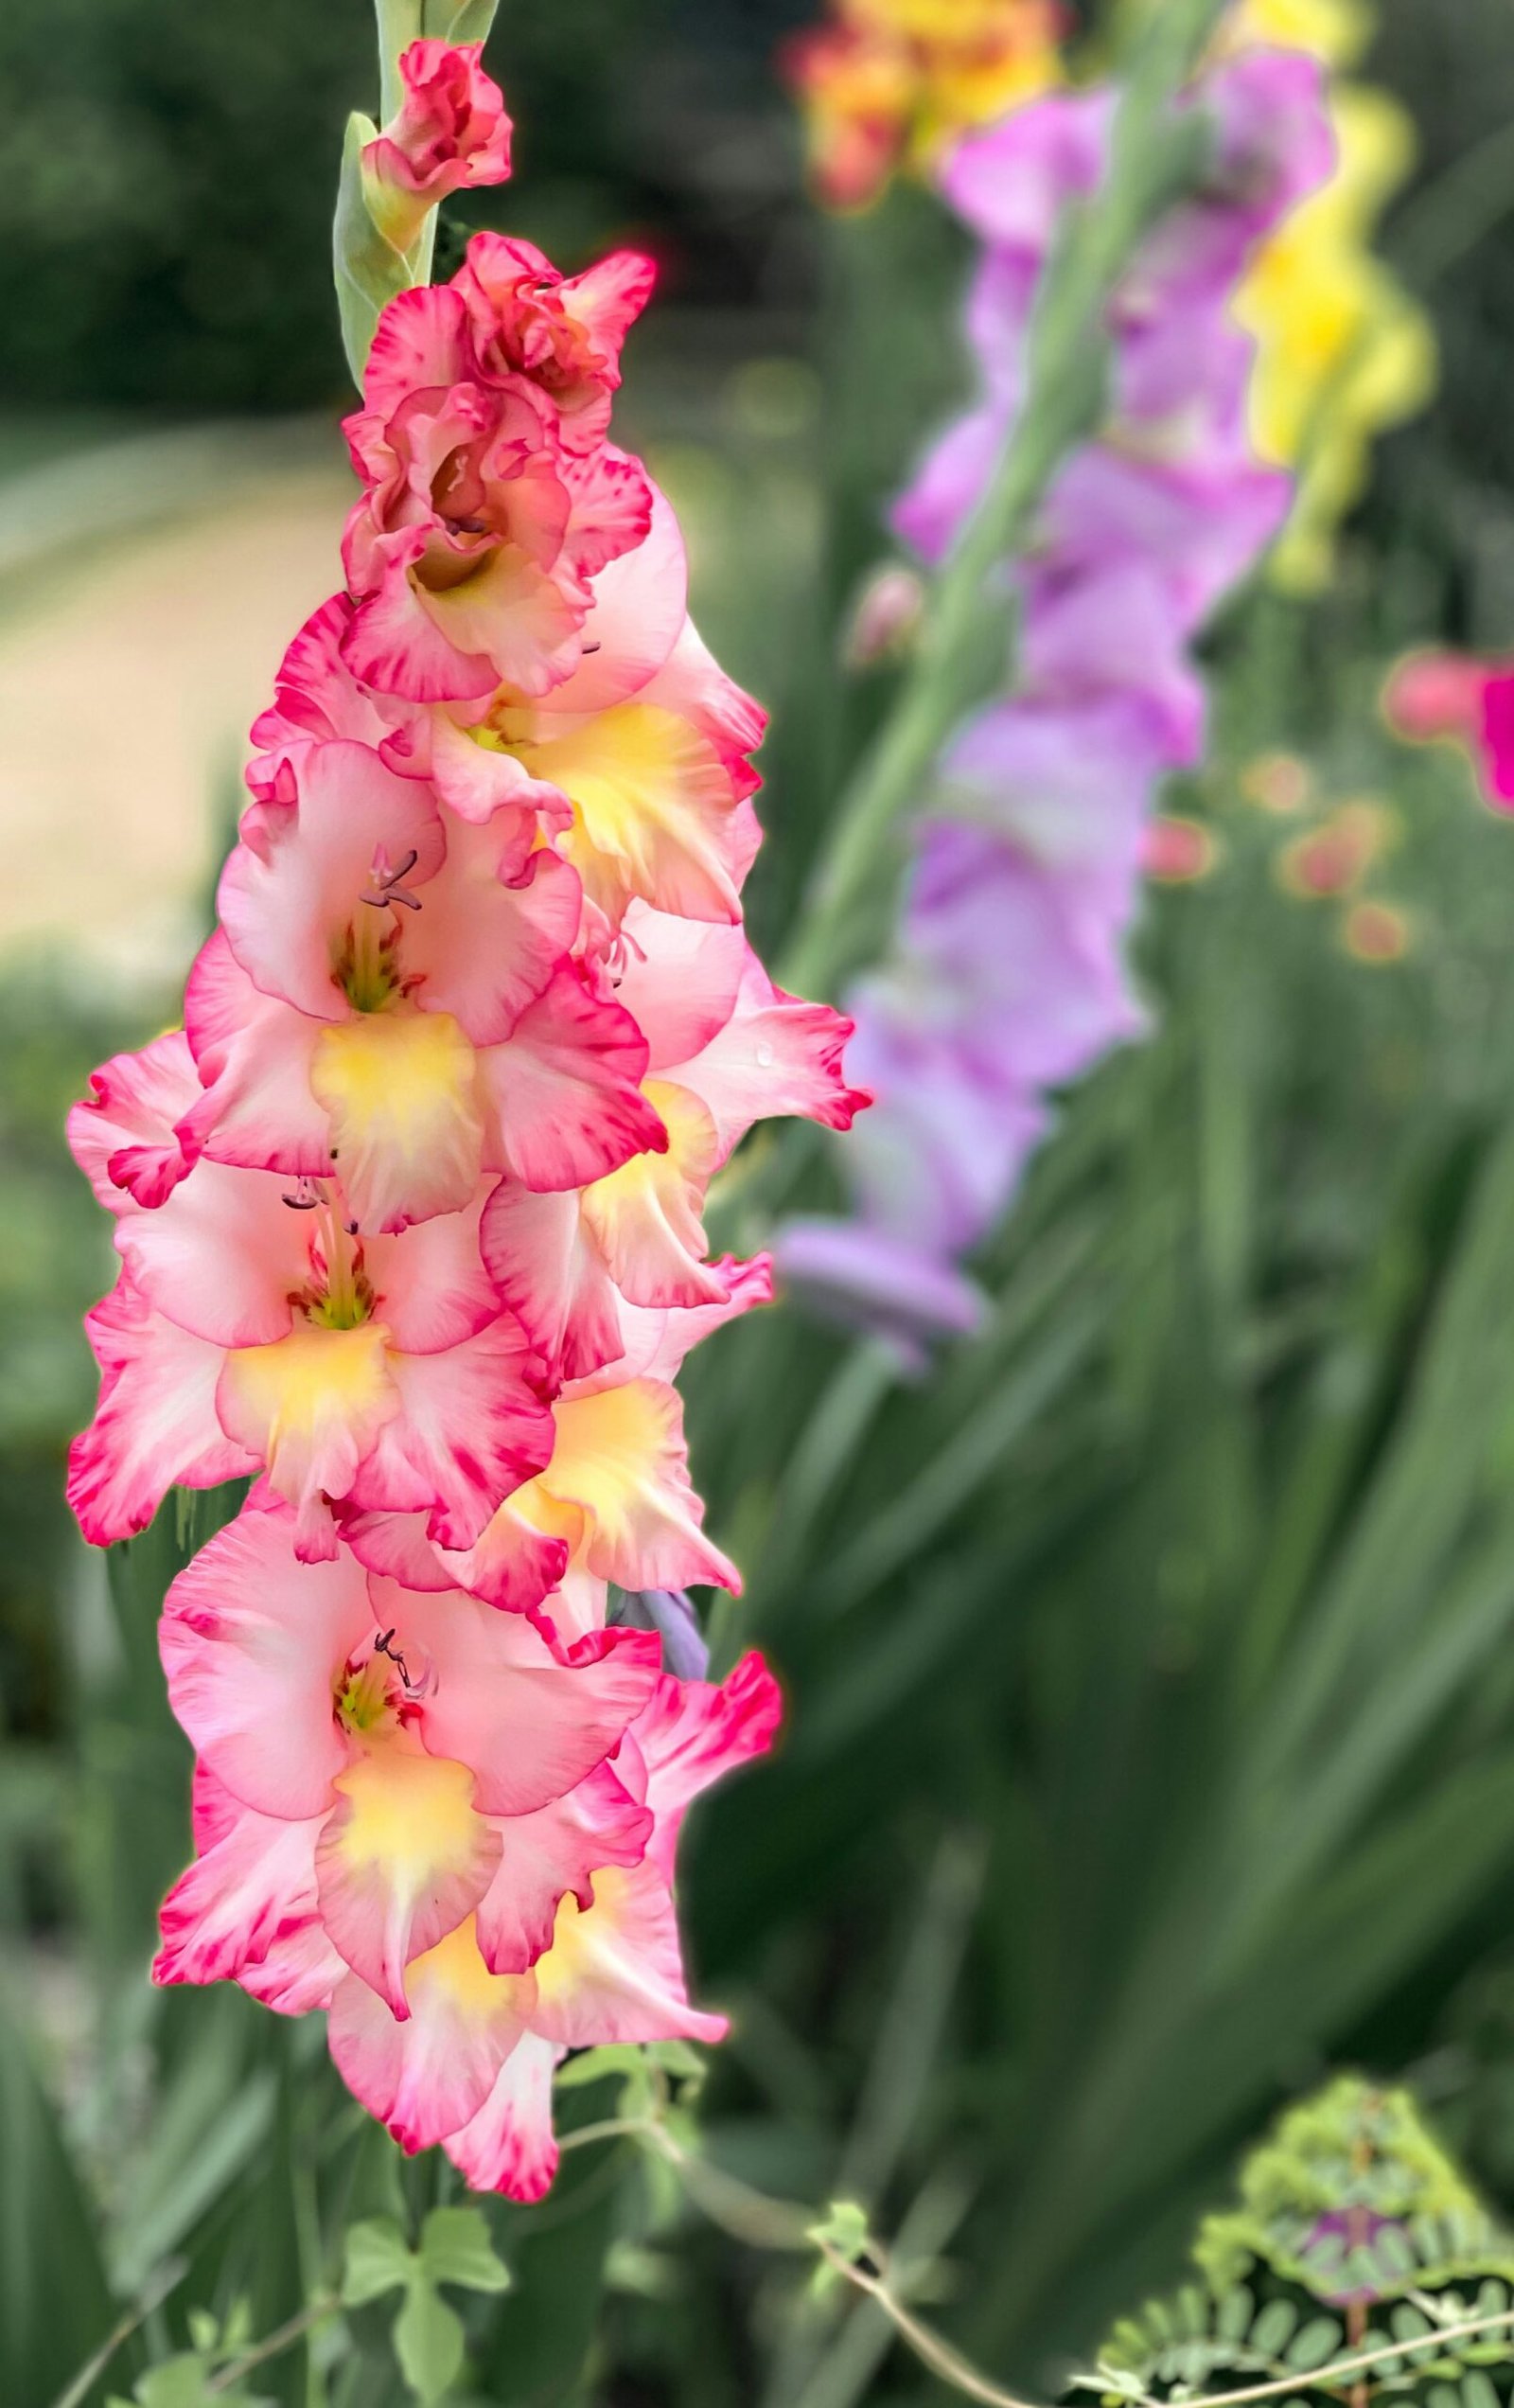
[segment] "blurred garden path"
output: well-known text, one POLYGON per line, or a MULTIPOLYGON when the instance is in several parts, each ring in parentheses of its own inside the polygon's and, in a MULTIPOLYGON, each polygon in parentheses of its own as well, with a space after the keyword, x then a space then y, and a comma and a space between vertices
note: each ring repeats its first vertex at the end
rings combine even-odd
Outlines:
POLYGON ((134 436, 33 468, 0 485, 0 829, 9 874, 0 885, 0 956, 64 943, 103 975, 149 984, 177 983, 199 934, 207 881, 233 808, 248 723, 270 696, 272 675, 290 633, 331 589, 347 486, 333 430, 295 427, 219 428, 134 436))

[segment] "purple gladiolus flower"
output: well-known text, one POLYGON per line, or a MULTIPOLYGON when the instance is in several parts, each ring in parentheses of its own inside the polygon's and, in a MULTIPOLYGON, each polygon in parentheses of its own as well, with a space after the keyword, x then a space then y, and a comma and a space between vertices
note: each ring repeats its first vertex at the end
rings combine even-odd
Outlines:
MULTIPOLYGON (((1193 646, 1217 605, 1254 564, 1288 515, 1292 482, 1255 459, 1244 422, 1252 346, 1231 317, 1231 296, 1258 243, 1332 167, 1318 63, 1299 53, 1255 50, 1203 76, 1181 106, 1205 112, 1209 147, 1199 187, 1157 221, 1110 300, 1110 415, 1054 477, 1026 556, 1009 566, 1021 621, 1016 687, 964 728, 942 766, 918 839, 893 955, 848 998, 858 1025, 848 1068, 877 1098, 847 1152, 859 1225, 802 1223, 780 1241, 779 1269, 809 1298, 917 1348, 926 1337, 972 1327, 966 1300, 982 1301, 955 1267, 999 1220, 1052 1118, 1051 1096, 1148 1025, 1125 960, 1142 893, 1144 838, 1164 779, 1203 757, 1206 698, 1193 646)), ((1031 325, 1053 240, 1068 206, 1094 193, 1105 170, 1116 96, 1108 89, 1050 96, 959 145, 941 171, 943 195, 983 244, 966 311, 982 396, 934 445, 894 512, 895 531, 931 565, 940 565, 980 501, 1025 400, 1031 325)))

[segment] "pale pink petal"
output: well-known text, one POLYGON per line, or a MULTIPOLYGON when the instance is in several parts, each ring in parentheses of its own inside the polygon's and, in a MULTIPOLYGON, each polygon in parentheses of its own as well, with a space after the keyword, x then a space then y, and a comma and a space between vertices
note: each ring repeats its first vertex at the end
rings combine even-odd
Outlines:
POLYGON ((217 1780, 246 1807, 293 1821, 330 1810, 333 1782, 347 1764, 351 1744, 332 1712, 348 1657, 376 1626, 366 1576, 355 1558, 344 1553, 329 1564, 302 1564, 295 1558, 292 1517, 277 1509, 244 1512, 212 1538, 167 1590, 160 1631, 161 1654, 176 1717, 217 1780))
POLYGON ((508 1037, 520 1015, 542 991, 577 937, 582 905, 581 888, 570 865, 550 852, 529 853, 533 831, 517 809, 506 808, 482 826, 454 819, 448 829, 446 867, 421 897, 421 908, 404 928, 402 958, 406 978, 424 1009, 452 1014, 479 1047, 508 1037))
POLYGON ((743 1263, 728 1257, 712 1266, 725 1292, 725 1300, 687 1309, 644 1308, 623 1301, 619 1309, 621 1354, 616 1360, 576 1385, 575 1393, 583 1394, 639 1377, 671 1384, 690 1350, 730 1320, 772 1301, 772 1267, 770 1256, 763 1255, 743 1263))
POLYGON ((531 1979, 489 1975, 481 1956, 470 1920, 410 1967, 406 1985, 411 2015, 400 2023, 372 1988, 353 1974, 338 1988, 327 2028, 331 2052, 344 2081, 402 2146, 412 2152, 459 2131, 483 2107, 523 2028, 523 2011, 531 2003, 531 1979))
POLYGON ((379 317, 364 371, 364 408, 345 420, 343 430, 355 451, 354 467, 363 475, 367 441, 418 392, 454 386, 472 374, 472 356, 467 317, 460 296, 449 287, 425 285, 407 291, 388 303, 379 317))
POLYGON ((653 1074, 699 1055, 726 1025, 736 1009, 750 949, 742 925, 676 917, 638 900, 628 907, 623 924, 623 963, 616 979, 616 997, 635 1019, 648 1044, 648 1069, 653 1074))
POLYGON ((558 1905, 569 1893, 586 1909, 592 1903, 594 1874, 611 1866, 626 1867, 640 1863, 653 1832, 653 1815, 630 1797, 608 1765, 599 1767, 567 1795, 532 1815, 517 1816, 501 1824, 502 1854, 496 1876, 477 1913, 479 1946, 491 1971, 502 1974, 526 1972, 551 1944, 558 1905))
POLYGON ((653 488, 640 462, 607 446, 597 446, 586 454, 564 461, 563 474, 572 500, 572 513, 564 541, 565 556, 582 577, 591 580, 614 560, 642 546, 650 532, 654 505, 653 488))
POLYGON ((485 1259, 502 1301, 514 1311, 554 1378, 575 1379, 600 1369, 622 1353, 617 1297, 599 1246, 585 1222, 578 1193, 537 1195, 516 1180, 506 1179, 496 1189, 484 1211, 481 1234, 485 1259))
POLYGON ((445 2151, 472 2190, 502 2193, 525 2205, 538 2203, 550 2189, 560 2159, 552 2121, 554 2071, 561 2051, 528 2033, 521 2038, 499 2074, 487 2100, 467 2125, 443 2140, 445 2151))
POLYGON ((480 1075, 493 1113, 490 1166, 509 1173, 534 1191, 557 1192, 578 1187, 610 1171, 637 1152, 666 1147, 661 1123, 640 1090, 647 1052, 635 1021, 613 1001, 591 993, 572 965, 563 965, 543 993, 521 1016, 509 1041, 480 1055, 480 1075))
POLYGON ((261 992, 237 962, 223 931, 218 930, 202 950, 190 973, 185 1000, 186 1032, 203 1088, 185 1107, 177 1131, 180 1141, 222 1165, 279 1172, 286 1180, 320 1176, 329 1169, 330 1138, 327 1118, 310 1089, 311 1058, 325 1024, 261 992))
POLYGON ((410 1962, 435 1947, 469 1917, 492 1881, 502 1853, 499 1833, 475 1808, 473 1775, 465 1765, 420 1752, 407 1740, 390 1737, 365 1747, 335 1779, 338 1799, 316 1845, 316 1869, 322 1919, 330 1939, 355 1973, 381 1996, 396 2018, 409 2015, 404 1975, 410 1962))
POLYGON ((842 1059, 854 1024, 829 1007, 798 1001, 774 987, 755 952, 748 951, 735 1011, 698 1054, 670 1064, 663 1076, 691 1089, 709 1107, 718 1130, 722 1162, 757 1119, 803 1116, 832 1129, 846 1130, 870 1099, 864 1091, 847 1086, 842 1059))
POLYGON ((158 1310, 196 1336, 222 1348, 270 1345, 291 1329, 290 1297, 309 1276, 308 1219, 283 1201, 290 1182, 276 1174, 234 1168, 202 1160, 156 1212, 128 1215, 117 1225, 116 1245, 136 1284, 158 1310))
POLYGON ((363 1241, 362 1263, 374 1293, 376 1317, 386 1324, 394 1349, 404 1355, 440 1354, 472 1337, 497 1318, 501 1301, 482 1248, 481 1223, 492 1189, 486 1181, 475 1187, 465 1210, 438 1215, 396 1233, 367 1238, 363 1241))
POLYGON ((297 765, 295 803, 256 802, 241 823, 241 838, 222 872, 217 899, 231 950, 257 986, 322 1020, 344 1019, 351 1009, 333 978, 333 951, 344 930, 361 921, 387 929, 396 907, 376 907, 361 899, 376 889, 376 876, 406 865, 402 883, 423 894, 444 859, 446 839, 437 807, 420 782, 395 774, 367 745, 344 741, 311 747, 297 765))
POLYGON ((193 1157, 180 1142, 176 1124, 200 1094, 200 1081, 185 1034, 176 1032, 159 1037, 136 1054, 120 1054, 91 1075, 89 1098, 72 1107, 66 1126, 70 1149, 101 1205, 117 1215, 132 1204, 149 1211, 162 1204, 191 1167, 193 1157))
MULTIPOLYGON (((564 1663, 523 1614, 502 1613, 472 1597, 458 1594, 412 1610, 401 1628, 419 1632, 434 1671, 434 1686, 418 1709, 415 1728, 430 1754, 457 1761, 473 1771, 479 1812, 502 1816, 528 1815, 573 1788, 616 1749, 627 1726, 650 1700, 657 1677, 656 1655, 640 1644, 647 1634, 626 1631, 605 1635, 617 1642, 594 1658, 564 1663)), ((378 1583, 374 1602, 382 1614, 386 1587, 378 1583)))
MULTIPOLYGON (((761 746, 768 725, 766 711, 726 674, 704 644, 692 620, 685 618, 674 646, 653 681, 642 689, 642 699, 690 722, 732 763, 742 761, 761 746)), ((756 790, 756 777, 748 773, 748 792, 756 790)))
POLYGON ((540 1468, 551 1451, 551 1416, 537 1393, 537 1361, 514 1317, 505 1315, 462 1345, 441 1354, 391 1356, 389 1371, 398 1401, 398 1414, 380 1430, 350 1490, 353 1504, 363 1512, 423 1512, 433 1542, 458 1550, 472 1546, 504 1497, 540 1468))
POLYGON ((111 1293, 85 1317, 85 1328, 103 1372, 100 1403, 93 1423, 70 1447, 67 1496, 87 1540, 102 1547, 129 1537, 149 1525, 170 1485, 207 1488, 255 1471, 259 1460, 221 1427, 216 1409, 217 1386, 223 1359, 222 1353, 158 1314, 124 1270, 111 1293))
POLYGON ((671 1885, 675 1849, 682 1815, 691 1799, 730 1771, 769 1751, 782 1720, 783 1701, 779 1686, 759 1655, 749 1652, 721 1686, 663 1678, 651 1704, 635 1725, 631 1738, 645 1769, 644 1799, 657 1820, 649 1853, 671 1885))
POLYGON ((645 1082, 643 1092, 663 1124, 668 1139, 666 1153, 641 1155, 582 1192, 582 1218, 614 1283, 626 1301, 638 1305, 687 1307, 726 1301, 730 1291, 719 1270, 706 1263, 707 1240, 701 1215, 708 1184, 723 1159, 715 1123, 699 1098, 687 1088, 654 1077, 645 1082))
POLYGON ((591 609, 582 629, 582 658, 572 675, 541 699, 542 715, 581 715, 607 709, 641 692, 668 661, 686 623, 687 561, 681 530, 672 505, 654 487, 651 526, 644 541, 603 569, 593 582, 591 609))
MULTIPOLYGON (((425 527, 402 527, 373 541, 368 581, 342 644, 343 656, 353 675, 362 683, 417 703, 481 699, 492 694, 501 680, 492 659, 477 652, 464 652, 433 620, 411 573, 428 540, 425 527)), ((534 592, 550 592, 548 579, 518 555, 534 592)))
POLYGON ((594 1903, 586 1912, 570 1892, 559 1906, 552 1946, 535 1965, 536 2000, 528 2014, 531 2030, 568 2048, 682 2037, 713 2042, 726 2036, 727 2019, 689 2006, 673 1901, 663 1879, 650 1863, 630 1868, 607 1868, 594 1881, 594 1903))
POLYGON ((415 722, 413 709, 359 683, 342 655, 342 643, 352 621, 353 604, 344 592, 330 598, 306 623, 290 645, 276 676, 274 704, 253 724, 252 742, 260 757, 249 771, 249 781, 260 794, 271 790, 280 763, 296 763, 309 745, 351 738, 378 750, 415 722))
POLYGON ((329 2010, 339 1984, 350 1976, 344 1960, 332 1945, 319 1921, 312 1919, 279 1935, 259 1962, 245 1967, 238 1979, 244 1992, 273 2011, 295 2017, 329 2010))
MULTIPOLYGON (((217 1837, 201 1843, 201 1852, 169 1892, 160 1913, 162 1944, 151 1970, 155 1984, 205 1984, 240 1977, 246 1967, 261 1962, 277 1941, 309 1922, 315 1914, 314 1851, 321 1817, 293 1822, 255 1813, 221 1790, 216 1812, 217 1837)), ((196 1828, 206 1818, 205 1793, 220 1786, 202 1762, 195 1769, 196 1828)))

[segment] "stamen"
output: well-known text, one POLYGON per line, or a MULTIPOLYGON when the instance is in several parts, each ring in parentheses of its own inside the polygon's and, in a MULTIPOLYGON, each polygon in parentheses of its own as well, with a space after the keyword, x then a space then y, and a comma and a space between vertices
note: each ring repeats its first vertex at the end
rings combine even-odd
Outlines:
POLYGON ((373 908, 381 909, 394 904, 417 912, 422 908, 420 899, 402 883, 418 861, 418 851, 413 847, 396 866, 391 867, 385 847, 380 844, 376 848, 371 867, 372 888, 361 894, 360 900, 373 908))
POLYGON ((289 1209, 299 1212, 316 1211, 325 1199, 318 1181, 308 1176, 301 1176, 293 1193, 285 1193, 281 1199, 289 1209))

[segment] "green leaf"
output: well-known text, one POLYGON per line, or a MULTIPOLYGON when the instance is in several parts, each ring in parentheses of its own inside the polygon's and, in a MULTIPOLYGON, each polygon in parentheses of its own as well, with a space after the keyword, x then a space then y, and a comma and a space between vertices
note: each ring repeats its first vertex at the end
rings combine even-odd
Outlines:
POLYGON ((413 2284, 394 2328, 396 2354, 404 2379, 427 2408, 444 2397, 463 2368, 465 2353, 464 2330, 460 2320, 428 2282, 421 2278, 413 2284))
POLYGON ((641 2045, 616 2044, 587 2049, 568 2061, 555 2075, 555 2088, 564 2091, 584 2086, 619 2075, 634 2075, 643 2068, 644 2053, 641 2045))
POLYGON ((344 2306, 361 2306, 397 2287, 410 2288, 414 2278, 415 2261, 396 2225, 388 2220, 376 2219, 361 2222, 347 2232, 342 2295, 344 2306))
POLYGON ((1290 2300, 1278 2298, 1270 2301, 1258 2317, 1251 2333, 1251 2345, 1257 2350, 1270 2357, 1281 2356, 1292 2337, 1298 2320, 1298 2311, 1290 2300))
POLYGON ((428 2215, 423 2225, 417 2259, 419 2269, 431 2284, 449 2282, 476 2292, 502 2293, 510 2287, 511 2275, 494 2250, 486 2218, 480 2207, 463 2205, 437 2207, 428 2215))
POLYGON ((1310 2320, 1294 2334, 1286 2350, 1286 2363, 1290 2367, 1303 2371, 1312 2371, 1322 2365, 1334 2354, 1343 2337, 1341 2324, 1334 2318, 1321 2316, 1310 2320))
POLYGON ((870 2249, 870 2227, 865 2210, 855 2202, 832 2203, 826 2217, 808 2228, 807 2236, 816 2245, 828 2247, 850 2263, 858 2263, 870 2249))

